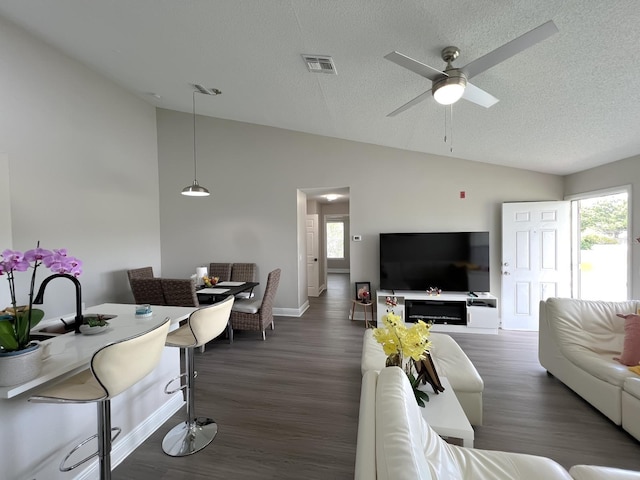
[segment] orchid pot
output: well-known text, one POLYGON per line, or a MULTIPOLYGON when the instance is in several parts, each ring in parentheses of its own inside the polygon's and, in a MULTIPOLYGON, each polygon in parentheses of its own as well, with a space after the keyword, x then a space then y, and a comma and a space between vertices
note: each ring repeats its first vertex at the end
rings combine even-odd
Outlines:
POLYGON ((68 256, 65 248, 52 251, 40 248, 38 241, 37 247, 24 253, 16 250, 4 250, 1 255, 0 264, 0 276, 6 276, 8 282, 11 299, 11 305, 0 311, 0 386, 7 386, 25 382, 38 376, 41 368, 42 352, 39 344, 31 340, 31 330, 44 318, 44 311, 33 308, 36 273, 41 264, 56 274, 80 275, 82 262, 74 257, 68 256), (18 299, 25 301, 17 294, 15 282, 15 273, 28 271, 32 270, 26 305, 18 306, 18 299))

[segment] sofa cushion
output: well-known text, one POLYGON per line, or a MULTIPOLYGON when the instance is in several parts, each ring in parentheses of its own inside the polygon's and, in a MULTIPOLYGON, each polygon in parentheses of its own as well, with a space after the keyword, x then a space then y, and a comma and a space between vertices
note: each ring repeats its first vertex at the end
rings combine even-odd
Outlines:
MULTIPOLYGON (((483 392, 484 384, 475 367, 455 340, 450 335, 432 332, 430 336, 431 344, 430 350, 436 371, 440 377, 447 377, 455 392, 483 392)), ((381 370, 385 365, 386 357, 381 346, 374 338, 371 329, 367 329, 364 334, 361 367, 362 374, 369 370, 381 370)))
POLYGON ((621 387, 625 379, 632 374, 628 369, 613 359, 621 354, 624 340, 624 324, 616 314, 622 312, 636 311, 637 302, 614 302, 592 301, 563 298, 551 298, 546 301, 547 317, 554 320, 549 322, 552 337, 556 342, 559 350, 570 362, 601 380, 621 387))
POLYGON ((624 365, 633 366, 640 364, 640 315, 632 314, 627 315, 619 314, 624 320, 624 338, 622 354, 620 356, 617 360, 624 365))
POLYGON ((371 480, 376 478, 376 461, 375 412, 376 390, 378 375, 377 371, 371 370, 363 375, 362 380, 360 402, 356 452, 355 471, 354 480, 371 480))
POLYGON ((625 391, 636 398, 640 400, 640 376, 635 376, 626 379, 623 388, 624 392, 625 391))
POLYGON ((497 451, 481 450, 450 445, 437 435, 422 417, 421 410, 417 405, 409 383, 403 371, 396 366, 382 369, 379 375, 376 394, 376 452, 378 480, 394 479, 403 480, 428 479, 457 480, 508 480, 571 479, 567 471, 551 459, 530 455, 497 451))
POLYGON ((574 480, 640 480, 640 472, 607 467, 587 465, 574 465, 569 471, 574 480))
POLYGON ((257 313, 261 306, 262 299, 240 299, 235 302, 231 310, 242 313, 253 314, 257 313))
POLYGON ((430 339, 432 343, 430 351, 437 372, 440 377, 446 377, 454 390, 459 393, 464 392, 482 392, 484 389, 484 382, 471 361, 453 338, 447 334, 437 333, 431 333, 430 339))
MULTIPOLYGON (((428 438, 430 434, 429 429, 420 412, 405 373, 398 367, 388 367, 381 370, 378 380, 376 395, 376 448, 377 480, 431 480, 430 468, 423 451, 424 447, 429 444, 428 438)), ((460 476, 453 475, 446 478, 454 480, 460 476)))

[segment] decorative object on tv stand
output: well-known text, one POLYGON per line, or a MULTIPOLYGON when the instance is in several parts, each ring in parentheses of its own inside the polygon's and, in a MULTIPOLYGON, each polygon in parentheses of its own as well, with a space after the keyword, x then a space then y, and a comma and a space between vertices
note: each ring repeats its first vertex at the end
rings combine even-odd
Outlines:
POLYGON ((368 303, 371 297, 371 291, 370 282, 356 282, 355 285, 356 296, 356 300, 358 300, 364 303, 368 303))
POLYGON ((426 392, 419 390, 419 383, 425 376, 414 374, 414 371, 418 372, 415 362, 419 362, 427 358, 425 354, 428 350, 431 344, 429 340, 431 325, 420 320, 408 328, 399 316, 389 311, 383 318, 383 327, 373 329, 373 335, 377 342, 381 344, 384 352, 387 357, 385 367, 397 366, 403 369, 409 380, 417 402, 420 407, 425 407, 425 401, 429 402, 429 397, 426 392))
POLYGON ((387 296, 385 300, 385 303, 387 307, 387 312, 389 313, 393 313, 393 308, 397 306, 397 297, 393 296, 387 296))
POLYGON ((192 85, 195 89, 192 94, 193 98, 193 145, 194 167, 194 179, 193 184, 186 187, 182 190, 181 194, 187 196, 209 196, 210 192, 204 187, 199 185, 197 179, 197 166, 196 133, 196 121, 195 98, 196 93, 215 96, 221 94, 220 90, 213 88, 207 88, 197 84, 192 85))
POLYGON ((441 294, 442 290, 437 287, 429 287, 426 292, 429 296, 438 296, 441 294))
POLYGON ((45 314, 42 310, 33 308, 33 304, 38 302, 34 297, 35 282, 37 269, 42 265, 56 273, 43 281, 41 288, 53 277, 62 276, 67 276, 77 281, 75 277, 81 274, 82 262, 76 258, 67 255, 66 248, 52 251, 40 248, 38 241, 36 248, 23 253, 19 251, 7 249, 2 252, 2 259, 0 263, 0 276, 6 275, 11 298, 11 305, 0 313, 0 386, 8 386, 23 383, 36 377, 40 374, 42 363, 42 349, 40 344, 31 340, 31 329, 41 321, 45 314), (15 272, 24 272, 30 268, 32 272, 27 305, 18 306, 18 300, 15 283, 15 272))

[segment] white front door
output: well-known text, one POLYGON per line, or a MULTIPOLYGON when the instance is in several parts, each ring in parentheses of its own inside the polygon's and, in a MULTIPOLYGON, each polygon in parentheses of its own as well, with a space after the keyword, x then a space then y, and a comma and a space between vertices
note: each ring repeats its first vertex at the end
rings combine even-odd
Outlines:
POLYGON ((538 330, 539 301, 551 297, 569 297, 571 290, 571 275, 570 254, 571 250, 570 229, 570 201, 505 203, 502 210, 502 290, 501 309, 503 329, 538 330))
POLYGON ((306 258, 307 270, 308 296, 316 297, 319 296, 319 272, 318 255, 319 249, 318 226, 318 214, 307 214, 306 227, 306 258))

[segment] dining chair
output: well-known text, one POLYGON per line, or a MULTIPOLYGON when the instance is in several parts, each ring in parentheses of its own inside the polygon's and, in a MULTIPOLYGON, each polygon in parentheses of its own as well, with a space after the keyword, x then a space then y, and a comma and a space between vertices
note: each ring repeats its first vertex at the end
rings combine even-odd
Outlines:
POLYGON ((210 263, 209 270, 209 276, 210 278, 214 277, 218 277, 219 282, 226 281, 231 281, 232 263, 210 263))
POLYGON ((194 279, 174 279, 160 278, 165 301, 165 304, 170 306, 193 307, 200 307, 196 292, 196 283, 194 279))
MULTIPOLYGON (((238 282, 255 282, 257 274, 257 263, 233 263, 230 280, 238 282)), ((236 296, 237 299, 245 299, 254 297, 253 288, 251 291, 238 293, 236 296)))
POLYGON ((133 269, 127 270, 129 281, 133 278, 154 278, 153 268, 150 266, 144 267, 133 269))
POLYGON ((130 279, 130 284, 135 303, 139 304, 162 305, 166 304, 162 283, 160 278, 141 278, 135 277, 130 279))
POLYGON ((263 341, 266 339, 265 330, 268 325, 274 330, 273 305, 281 274, 281 269, 275 269, 268 274, 267 282, 262 299, 256 299, 236 300, 233 306, 230 317, 229 340, 233 342, 233 330, 240 330, 261 331, 263 341))
MULTIPOLYGON (((63 472, 68 472, 97 456, 99 460, 99 479, 104 480, 111 479, 111 457, 112 443, 121 432, 120 427, 111 427, 111 399, 131 387, 155 369, 161 359, 170 325, 170 319, 166 318, 164 322, 147 332, 102 347, 93 354, 89 368, 29 398, 29 402, 44 403, 76 403, 80 404, 97 403, 97 433, 77 445, 62 461, 59 468, 63 472), (98 451, 68 467, 66 463, 72 455, 82 447, 97 438, 98 451)), ((133 408, 125 406, 120 408, 133 408)))

